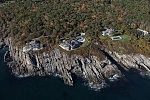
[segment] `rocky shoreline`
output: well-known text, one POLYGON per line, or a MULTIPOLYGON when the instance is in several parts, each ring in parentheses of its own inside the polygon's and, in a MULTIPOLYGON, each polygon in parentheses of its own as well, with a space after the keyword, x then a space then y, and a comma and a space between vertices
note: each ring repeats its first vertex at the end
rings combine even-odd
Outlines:
POLYGON ((96 89, 100 89, 104 88, 109 85, 108 82, 112 82, 116 80, 118 80, 124 77, 125 73, 127 73, 129 70, 134 69, 141 73, 143 75, 149 75, 150 62, 150 58, 146 58, 145 56, 139 54, 135 55, 121 55, 115 52, 111 52, 106 50, 103 50, 104 54, 106 57, 103 61, 99 61, 96 56, 92 56, 88 58, 84 58, 81 56, 75 54, 70 56, 56 48, 49 52, 44 52, 40 54, 36 53, 26 53, 21 50, 13 44, 13 43, 10 37, 4 41, 3 39, 3 45, 0 46, 0 47, 4 47, 4 44, 9 46, 9 50, 5 55, 5 60, 12 73, 17 77, 39 76, 53 75, 59 77, 63 79, 65 84, 72 86, 74 85, 75 77, 81 78, 85 83, 89 84, 90 87, 96 89))
POLYGON ((1 49, 6 45, 4 41, 4 39, 0 39, 0 49, 1 49))

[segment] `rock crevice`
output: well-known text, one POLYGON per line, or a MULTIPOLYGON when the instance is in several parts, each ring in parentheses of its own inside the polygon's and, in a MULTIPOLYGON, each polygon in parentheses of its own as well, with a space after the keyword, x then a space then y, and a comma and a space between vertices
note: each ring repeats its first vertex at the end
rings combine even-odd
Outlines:
POLYGON ((56 48, 49 52, 44 52, 40 54, 36 53, 24 52, 13 44, 10 38, 6 42, 7 45, 9 45, 9 50, 10 51, 5 54, 5 59, 8 63, 9 67, 12 71, 13 74, 18 77, 34 76, 36 75, 40 76, 51 75, 57 76, 63 79, 65 84, 67 84, 71 86, 73 86, 76 77, 79 77, 86 82, 93 88, 99 89, 103 88, 107 84, 106 80, 112 81, 114 79, 123 77, 123 71, 128 71, 128 69, 136 69, 142 72, 145 71, 147 72, 149 68, 150 64, 150 58, 146 58, 145 56, 141 55, 121 55, 115 52, 112 52, 105 50, 104 53, 106 57, 103 61, 99 61, 96 56, 92 56, 88 58, 85 58, 79 55, 74 54, 70 56, 56 48), (12 59, 7 59, 10 58, 12 59))

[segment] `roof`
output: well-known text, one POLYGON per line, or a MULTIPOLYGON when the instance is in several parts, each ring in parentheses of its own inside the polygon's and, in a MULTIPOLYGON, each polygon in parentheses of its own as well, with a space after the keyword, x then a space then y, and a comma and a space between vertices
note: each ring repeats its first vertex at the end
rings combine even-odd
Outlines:
POLYGON ((144 36, 146 34, 149 34, 149 32, 141 29, 136 29, 138 30, 142 32, 143 32, 144 36))
POLYGON ((85 34, 86 33, 81 33, 81 36, 84 36, 85 34))
POLYGON ((107 29, 104 31, 102 31, 102 34, 103 36, 108 35, 112 32, 114 32, 114 30, 112 29, 107 29))
POLYGON ((23 47, 23 52, 28 52, 26 51, 34 50, 32 51, 43 49, 43 44, 39 44, 41 43, 37 40, 33 40, 35 41, 32 41, 28 44, 27 42, 25 47, 23 47))
POLYGON ((85 42, 85 38, 81 38, 76 41, 81 42, 83 42, 81 43, 85 42))
POLYGON ((59 45, 60 47, 66 50, 72 50, 80 46, 80 45, 79 41, 73 40, 69 41, 65 41, 59 45))

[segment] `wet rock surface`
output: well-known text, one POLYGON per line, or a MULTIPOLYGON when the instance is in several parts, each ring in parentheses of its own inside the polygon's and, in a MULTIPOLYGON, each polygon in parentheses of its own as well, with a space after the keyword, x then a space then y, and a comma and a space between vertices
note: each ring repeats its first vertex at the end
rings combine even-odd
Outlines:
POLYGON ((147 72, 145 73, 150 72, 150 58, 144 56, 140 54, 132 55, 134 54, 129 55, 121 54, 114 52, 109 52, 111 51, 108 52, 111 57, 117 62, 123 65, 124 69, 126 70, 135 69, 139 71, 144 71, 147 72))
POLYGON ((2 39, 0 39, 0 49, 2 49, 5 45, 4 40, 2 39))

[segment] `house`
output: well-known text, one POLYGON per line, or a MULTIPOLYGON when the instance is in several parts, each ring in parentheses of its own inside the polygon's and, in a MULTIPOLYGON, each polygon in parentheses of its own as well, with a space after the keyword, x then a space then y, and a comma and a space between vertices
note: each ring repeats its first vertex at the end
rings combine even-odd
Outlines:
POLYGON ((79 38, 77 41, 82 43, 85 42, 85 38, 79 38))
POLYGON ((144 36, 145 35, 150 33, 146 31, 141 29, 137 29, 137 30, 142 32, 144 36))
POLYGON ((65 41, 64 39, 63 44, 62 42, 59 46, 64 49, 68 51, 71 50, 72 50, 80 46, 82 43, 76 40, 71 40, 65 41))
POLYGON ((43 49, 43 44, 40 44, 40 41, 36 40, 31 41, 30 43, 26 43, 26 45, 27 46, 23 47, 23 52, 34 51, 43 49))
POLYGON ((85 36, 87 34, 83 33, 77 33, 75 38, 78 39, 85 36))
POLYGON ((62 42, 59 46, 65 50, 70 51, 68 50, 72 50, 79 47, 83 44, 84 41, 85 43, 85 38, 81 37, 86 35, 84 34, 86 33, 81 33, 79 34, 80 33, 76 34, 76 37, 75 38, 71 40, 67 40, 66 42, 66 40, 62 40, 62 42))
POLYGON ((80 46, 80 43, 79 42, 75 40, 72 40, 68 41, 70 40, 66 41, 64 39, 63 44, 62 42, 59 46, 64 49, 68 51, 71 50, 72 50, 80 46))
POLYGON ((102 31, 102 35, 104 36, 108 35, 109 36, 112 32, 116 32, 112 29, 107 29, 104 31, 102 31))
POLYGON ((81 36, 85 36, 85 33, 81 33, 81 36))
POLYGON ((75 40, 71 40, 70 42, 71 46, 70 44, 71 48, 71 50, 72 50, 80 46, 80 42, 79 42, 75 40))
POLYGON ((70 45, 66 42, 63 43, 62 42, 59 46, 65 50, 69 51, 71 49, 70 45))

